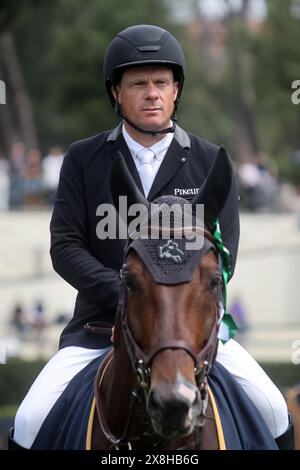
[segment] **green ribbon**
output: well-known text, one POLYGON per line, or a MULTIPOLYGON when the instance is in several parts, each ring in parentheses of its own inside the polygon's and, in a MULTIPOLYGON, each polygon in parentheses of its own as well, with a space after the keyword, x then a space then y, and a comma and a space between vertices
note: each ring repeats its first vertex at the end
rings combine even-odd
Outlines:
POLYGON ((221 329, 223 333, 221 339, 223 343, 234 337, 237 330, 239 329, 234 320, 232 316, 227 310, 227 285, 232 272, 231 269, 231 255, 229 251, 225 246, 222 239, 219 221, 217 218, 214 224, 214 231, 213 235, 218 252, 220 254, 222 261, 222 267, 223 289, 223 302, 224 314, 222 318, 222 322, 221 329))

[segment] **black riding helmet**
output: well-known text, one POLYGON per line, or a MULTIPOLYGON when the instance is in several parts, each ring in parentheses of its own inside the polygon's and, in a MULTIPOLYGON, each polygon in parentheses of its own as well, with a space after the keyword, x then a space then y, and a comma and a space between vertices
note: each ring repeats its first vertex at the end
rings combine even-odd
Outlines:
POLYGON ((104 60, 104 77, 108 95, 113 106, 121 117, 128 121, 130 125, 142 132, 153 135, 170 132, 174 132, 176 119, 175 114, 183 87, 185 72, 185 61, 182 49, 177 40, 166 30, 157 26, 149 25, 137 25, 125 29, 118 34, 112 41, 107 49, 104 60), (116 85, 121 79, 123 71, 128 68, 141 65, 152 65, 156 64, 168 66, 173 70, 175 80, 178 82, 178 95, 174 105, 173 122, 173 126, 167 129, 160 131, 147 131, 140 128, 123 116, 121 107, 116 101, 112 94, 111 87, 116 85))

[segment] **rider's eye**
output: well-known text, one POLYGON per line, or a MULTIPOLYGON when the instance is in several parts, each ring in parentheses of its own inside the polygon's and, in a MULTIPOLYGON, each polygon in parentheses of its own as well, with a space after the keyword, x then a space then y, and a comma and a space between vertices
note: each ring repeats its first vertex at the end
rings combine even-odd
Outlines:
POLYGON ((209 292, 214 293, 216 293, 218 289, 222 287, 222 279, 220 275, 214 275, 210 280, 208 287, 209 292))

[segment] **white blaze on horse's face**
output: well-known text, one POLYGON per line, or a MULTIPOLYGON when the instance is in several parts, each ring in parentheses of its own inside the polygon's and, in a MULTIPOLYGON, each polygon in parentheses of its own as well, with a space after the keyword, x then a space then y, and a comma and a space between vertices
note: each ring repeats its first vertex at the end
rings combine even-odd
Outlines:
POLYGON ((186 400, 190 402, 190 404, 191 406, 194 402, 196 398, 196 393, 194 389, 193 391, 190 387, 183 383, 179 383, 181 384, 176 384, 176 386, 175 388, 178 394, 185 398, 186 400))

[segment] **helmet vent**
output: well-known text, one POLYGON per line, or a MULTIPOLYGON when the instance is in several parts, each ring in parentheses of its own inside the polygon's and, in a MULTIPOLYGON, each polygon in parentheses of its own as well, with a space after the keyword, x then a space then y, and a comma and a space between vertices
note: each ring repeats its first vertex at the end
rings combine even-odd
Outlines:
POLYGON ((146 46, 141 46, 137 47, 138 50, 142 52, 153 52, 158 51, 161 47, 161 45, 144 45, 146 46))

